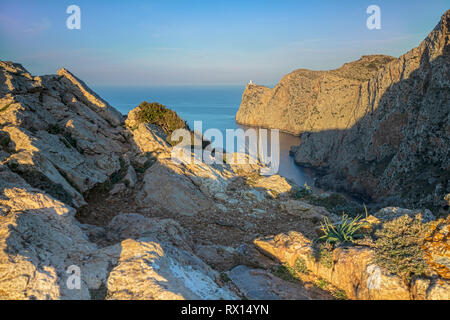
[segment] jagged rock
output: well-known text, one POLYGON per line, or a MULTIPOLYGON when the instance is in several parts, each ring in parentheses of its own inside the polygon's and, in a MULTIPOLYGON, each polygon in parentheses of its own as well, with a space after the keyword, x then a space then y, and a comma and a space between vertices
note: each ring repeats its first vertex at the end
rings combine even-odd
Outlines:
POLYGON ((126 175, 123 180, 128 187, 132 188, 136 185, 137 181, 137 176, 134 168, 132 167, 134 166, 129 165, 127 171, 126 175))
MULTIPOLYGON (((317 180, 317 186, 326 189, 351 192, 367 199, 377 200, 387 205, 399 205, 418 208, 425 206, 437 211, 444 195, 450 192, 450 166, 448 153, 450 141, 449 128, 450 82, 448 76, 450 72, 450 30, 450 9, 442 17, 438 25, 419 46, 398 58, 383 56, 365 56, 336 70, 324 71, 297 70, 288 75, 273 89, 255 85, 248 85, 244 93, 239 111, 236 116, 237 122, 249 125, 275 128, 301 135, 301 146, 292 149, 297 164, 319 168, 324 175, 317 180)), ((449 214, 447 206, 443 216, 449 214)))
POLYGON ((281 208, 286 212, 291 215, 306 218, 316 219, 320 221, 325 217, 331 215, 325 208, 321 207, 314 206, 302 201, 296 200, 289 200, 289 201, 281 203, 281 208))
POLYGON ((254 269, 244 266, 238 266, 228 273, 228 276, 244 295, 248 300, 310 300, 309 296, 306 291, 302 287, 283 280, 273 275, 269 272, 261 269, 254 269))
POLYGON ((215 270, 222 271, 230 270, 237 265, 234 260, 235 250, 234 248, 227 247, 215 245, 202 245, 197 247, 195 251, 197 256, 199 257, 209 265, 215 269, 215 270))
POLYGON ((234 299, 238 297, 228 289, 219 287, 214 280, 218 275, 198 258, 190 253, 168 244, 160 244, 149 239, 143 238, 139 240, 127 239, 119 244, 121 251, 117 266, 113 268, 109 275, 107 284, 108 292, 107 299, 159 300, 202 299, 234 299))
POLYGON ((77 88, 70 91, 77 93, 77 98, 82 100, 85 104, 98 113, 108 121, 114 126, 120 125, 123 121, 123 116, 115 109, 110 106, 107 102, 102 99, 94 92, 86 86, 84 82, 80 80, 67 70, 68 69, 63 68, 58 71, 57 75, 63 77, 61 81, 69 88, 72 86, 77 88))
POLYGON ((54 192, 57 198, 77 207, 86 204, 82 194, 98 184, 104 183, 112 174, 120 169, 119 155, 129 148, 124 142, 123 130, 119 125, 122 121, 122 115, 100 98, 69 72, 65 69, 59 70, 60 76, 31 77, 22 66, 9 62, 0 62, 0 70, 7 82, 1 83, 3 92, 0 98, 1 115, 0 120, 1 131, 10 139, 10 155, 3 161, 11 166, 33 186, 45 189, 45 185, 60 185, 59 195, 65 193, 73 199, 67 202, 67 196, 61 198, 54 192))
POLYGON ((166 166, 162 163, 158 161, 151 168, 147 170, 144 177, 144 181, 141 192, 138 194, 137 199, 141 206, 151 206, 154 210, 167 211, 171 212, 175 214, 180 214, 192 216, 201 211, 208 210, 215 205, 193 184, 189 178, 184 175, 178 175, 172 171, 170 165, 166 166))
POLYGON ((173 220, 169 219, 163 219, 147 218, 139 214, 131 213, 121 213, 114 218, 109 224, 107 228, 107 238, 114 241, 121 241, 127 239, 138 239, 144 237, 152 236, 156 237, 161 241, 168 242, 187 251, 192 251, 193 245, 192 240, 184 231, 180 224, 173 220))
POLYGON ((90 254, 96 249, 95 245, 89 242, 74 220, 74 209, 38 191, 32 189, 24 183, 19 187, 20 178, 16 179, 17 186, 12 188, 7 187, 8 181, 14 174, 2 171, 0 177, 0 184, 3 190, 0 207, 8 207, 8 214, 0 219, 0 298, 5 299, 89 299, 90 295, 85 281, 81 278, 81 289, 71 289, 67 284, 69 274, 66 274, 72 264, 79 267, 83 265, 85 257, 90 254))

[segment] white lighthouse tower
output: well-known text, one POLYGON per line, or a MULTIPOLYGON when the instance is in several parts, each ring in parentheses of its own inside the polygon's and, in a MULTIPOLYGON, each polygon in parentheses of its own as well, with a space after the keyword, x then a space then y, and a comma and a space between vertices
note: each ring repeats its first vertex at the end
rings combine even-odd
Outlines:
POLYGON ((251 79, 248 84, 249 85, 254 85, 254 83, 251 79))

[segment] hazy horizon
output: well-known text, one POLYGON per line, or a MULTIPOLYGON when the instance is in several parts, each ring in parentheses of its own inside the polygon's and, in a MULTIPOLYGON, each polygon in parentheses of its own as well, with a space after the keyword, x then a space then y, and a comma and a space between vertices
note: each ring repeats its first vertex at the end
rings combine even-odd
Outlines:
POLYGON ((368 54, 385 54, 397 57, 418 45, 437 24, 441 16, 448 8, 448 2, 443 0, 424 1, 350 1, 343 3, 327 0, 312 4, 292 0, 278 1, 155 1, 65 1, 34 1, 26 0, 14 2, 0 0, 0 59, 18 62, 34 75, 53 74, 61 67, 65 67, 92 86, 228 86, 244 85, 250 80, 263 85, 273 86, 286 74, 298 68, 317 70, 333 69, 368 54), (367 6, 377 4, 381 9, 382 29, 370 31, 366 26, 367 6), (66 27, 67 7, 74 4, 81 8, 81 30, 70 30, 66 27))

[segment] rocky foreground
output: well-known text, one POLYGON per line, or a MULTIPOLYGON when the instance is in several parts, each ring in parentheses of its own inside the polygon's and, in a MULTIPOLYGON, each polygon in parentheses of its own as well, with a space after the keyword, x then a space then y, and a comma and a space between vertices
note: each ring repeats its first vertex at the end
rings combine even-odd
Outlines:
POLYGON ((378 55, 364 56, 359 60, 346 64, 337 70, 323 71, 297 70, 284 77, 274 89, 256 85, 248 85, 243 95, 241 106, 236 117, 237 122, 248 125, 276 128, 301 136, 301 145, 292 149, 297 164, 318 169, 322 176, 316 183, 323 188, 354 193, 367 201, 373 200, 388 205, 424 206, 445 216, 449 213, 448 205, 442 202, 443 197, 450 192, 450 165, 449 161, 450 129, 450 9, 442 17, 438 25, 419 46, 398 58, 378 55))
POLYGON ((0 299, 354 299, 450 299, 448 220, 437 220, 429 210, 411 210, 387 208, 365 218, 366 237, 359 242, 340 244, 333 247, 317 246, 314 241, 323 231, 319 224, 326 219, 339 223, 338 209, 351 205, 335 194, 315 194, 278 176, 264 177, 258 174, 259 165, 201 164, 176 164, 171 159, 171 148, 162 129, 138 120, 135 109, 125 118, 66 69, 60 69, 57 75, 31 76, 20 64, 0 61, 0 299), (376 233, 389 228, 393 220, 408 227, 394 236, 421 253, 417 263, 400 272, 389 268, 391 260, 373 260, 381 256, 380 239, 388 243, 391 237, 376 233), (424 238, 420 243, 407 237, 416 220, 424 238))

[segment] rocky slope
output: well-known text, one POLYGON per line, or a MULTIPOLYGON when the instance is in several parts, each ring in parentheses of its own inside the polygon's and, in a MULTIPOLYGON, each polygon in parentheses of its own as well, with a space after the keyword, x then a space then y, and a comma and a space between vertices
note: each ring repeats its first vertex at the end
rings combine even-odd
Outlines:
POLYGON ((365 56, 336 70, 324 72, 298 70, 288 75, 273 89, 252 85, 247 86, 243 96, 241 107, 236 117, 238 123, 275 128, 301 135, 302 144, 292 150, 298 164, 322 169, 323 176, 318 181, 318 185, 325 188, 353 192, 368 200, 373 199, 385 204, 392 203, 415 207, 426 206, 437 213, 444 206, 442 214, 448 214, 448 206, 442 203, 443 196, 450 191, 449 143, 450 135, 450 51, 449 43, 450 9, 442 17, 438 25, 420 45, 399 58, 383 56, 365 56))
MULTIPOLYGON (((228 252, 227 269, 243 264, 258 267, 257 259, 244 256, 237 248, 248 243, 259 234, 282 232, 289 228, 313 230, 315 224, 308 218, 293 222, 288 213, 278 213, 279 198, 287 197, 292 185, 278 175, 267 179, 258 175, 259 166, 205 165, 176 164, 171 159, 171 148, 166 142, 166 136, 160 128, 136 121, 136 109, 126 119, 66 69, 60 69, 57 75, 36 77, 29 74, 20 64, 0 61, 0 298, 5 299, 236 299, 244 295, 239 288, 223 282, 218 271, 213 270, 204 260, 220 269, 213 254, 228 252), (80 289, 70 289, 67 283, 72 265, 81 269, 80 289), (250 176, 253 184, 246 183, 250 176)), ((309 299, 315 294, 299 286, 290 294, 309 299)), ((283 280, 279 279, 280 295, 289 299, 289 294, 283 294, 283 280)), ((317 297, 328 294, 319 290, 317 297)), ((255 257, 261 256, 253 251, 255 257)))
MULTIPOLYGON (((180 164, 172 161, 170 147, 161 128, 138 121, 134 110, 125 118, 66 69, 61 69, 58 74, 40 77, 30 75, 21 65, 10 62, 0 62, 0 299, 242 299, 332 299, 337 297, 333 290, 316 286, 312 280, 291 282, 278 271, 285 258, 264 251, 255 240, 293 231, 311 239, 317 238, 316 231, 325 216, 335 222, 338 217, 318 205, 322 201, 327 202, 330 195, 309 195, 304 200, 293 199, 293 191, 299 188, 280 176, 264 177, 258 174, 261 165, 203 164, 180 164)), ((433 286, 434 294, 423 298, 447 298, 447 231, 441 231, 436 238, 436 247, 444 253, 430 255, 433 266, 422 287, 433 286), (436 287, 436 280, 442 281, 444 285, 436 287)), ((392 287, 391 278, 385 277, 382 281, 386 289, 392 287)), ((342 282, 334 284, 344 290, 348 287, 342 282)), ((390 298, 401 298, 405 296, 393 294, 390 298)), ((429 212, 424 212, 430 220, 434 218, 429 212)), ((352 298, 367 297, 347 295, 352 298)))

